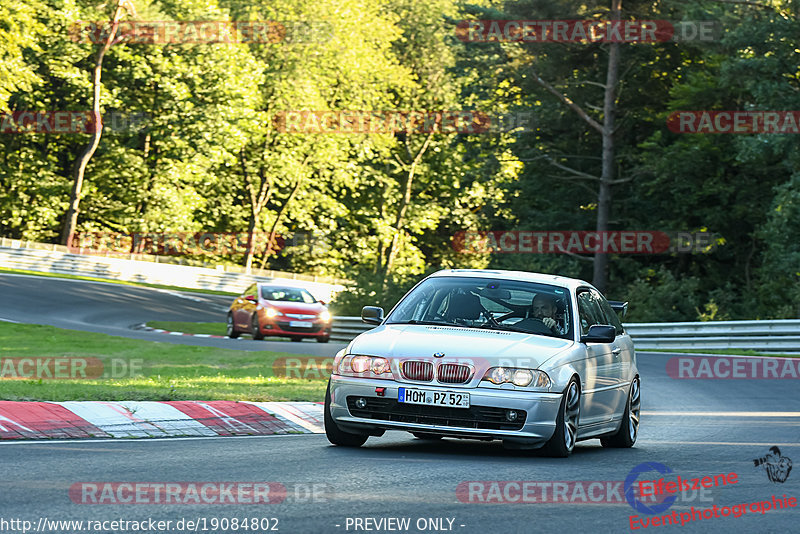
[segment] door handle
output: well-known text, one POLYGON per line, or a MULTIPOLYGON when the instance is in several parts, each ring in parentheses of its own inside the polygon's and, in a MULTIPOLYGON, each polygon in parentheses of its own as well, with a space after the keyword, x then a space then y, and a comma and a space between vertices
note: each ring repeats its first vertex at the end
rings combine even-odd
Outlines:
POLYGON ((614 348, 611 353, 617 356, 621 353, 621 349, 619 348, 614 348))

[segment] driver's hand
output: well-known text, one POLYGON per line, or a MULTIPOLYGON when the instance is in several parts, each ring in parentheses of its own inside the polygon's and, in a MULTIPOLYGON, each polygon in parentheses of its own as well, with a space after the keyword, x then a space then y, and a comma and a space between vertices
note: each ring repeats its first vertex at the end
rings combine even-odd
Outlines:
POLYGON ((542 319, 543 324, 552 330, 556 328, 556 321, 552 318, 546 317, 542 319))

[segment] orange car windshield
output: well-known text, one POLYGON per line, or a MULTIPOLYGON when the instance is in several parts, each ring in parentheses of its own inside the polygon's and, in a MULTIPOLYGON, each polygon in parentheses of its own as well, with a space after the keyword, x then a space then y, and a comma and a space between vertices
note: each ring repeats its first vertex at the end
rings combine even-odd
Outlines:
POLYGON ((298 288, 272 288, 264 287, 261 292, 264 299, 272 301, 307 303, 313 303, 317 301, 308 291, 298 288))

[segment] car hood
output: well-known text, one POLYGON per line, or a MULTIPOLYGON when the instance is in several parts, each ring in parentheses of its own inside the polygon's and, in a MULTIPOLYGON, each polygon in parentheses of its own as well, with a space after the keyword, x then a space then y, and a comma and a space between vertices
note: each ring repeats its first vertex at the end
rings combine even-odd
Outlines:
POLYGON ((403 359, 409 358, 434 360, 433 353, 445 353, 441 361, 470 359, 480 367, 488 367, 493 365, 514 366, 529 368, 538 368, 542 363, 572 346, 574 341, 538 335, 513 332, 462 327, 392 324, 381 326, 361 334, 348 346, 348 353, 403 359))

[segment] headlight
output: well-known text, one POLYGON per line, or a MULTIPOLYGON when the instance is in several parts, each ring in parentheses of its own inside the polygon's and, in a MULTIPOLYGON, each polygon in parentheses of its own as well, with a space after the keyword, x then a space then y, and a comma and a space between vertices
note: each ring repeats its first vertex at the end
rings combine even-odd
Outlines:
POLYGON ((345 376, 356 376, 374 378, 383 378, 390 379, 393 377, 389 360, 382 357, 376 357, 361 355, 346 355, 334 367, 334 373, 345 376))
POLYGON ((538 370, 500 367, 489 368, 483 379, 497 385, 505 383, 511 383, 516 386, 521 387, 525 387, 548 388, 551 384, 549 377, 545 372, 538 370))
POLYGON ((273 318, 279 315, 280 315, 280 313, 277 309, 273 308, 267 308, 265 313, 268 318, 273 318))
POLYGON ((331 318, 331 314, 326 310, 319 314, 318 318, 324 322, 328 322, 331 318))
POLYGON ((510 381, 511 374, 511 370, 503 367, 497 367, 489 370, 485 378, 495 384, 501 384, 510 381))
POLYGON ((382 358, 372 358, 372 362, 371 369, 373 373, 379 375, 385 373, 390 372, 389 363, 388 359, 382 358))
POLYGON ((533 378, 533 374, 530 370, 524 369, 518 369, 514 371, 511 382, 517 386, 523 387, 528 386, 532 382, 533 378))
POLYGON ((353 372, 358 373, 363 373, 369 370, 371 366, 371 358, 367 356, 355 356, 351 361, 350 365, 353 372))

